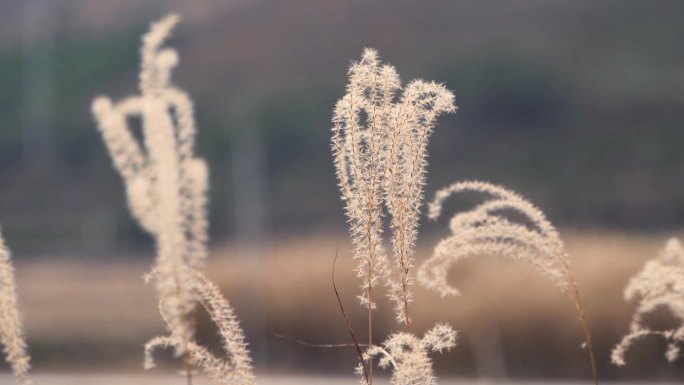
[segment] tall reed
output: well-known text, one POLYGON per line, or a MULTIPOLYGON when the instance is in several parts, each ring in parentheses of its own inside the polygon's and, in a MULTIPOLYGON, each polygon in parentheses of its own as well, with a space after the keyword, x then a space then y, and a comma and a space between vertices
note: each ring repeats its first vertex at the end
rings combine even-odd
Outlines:
POLYGON ((18 308, 18 304, 14 274, 14 270, 10 258, 10 252, 6 245, 1 233, 0 234, 0 341, 4 347, 4 351, 6 358, 12 369, 19 384, 24 385, 28 385, 32 383, 28 376, 28 372, 30 368, 30 357, 26 350, 27 349, 20 316, 18 308))
POLYGON ((345 206, 353 244, 357 275, 361 280, 361 293, 358 297, 368 314, 368 349, 362 357, 369 365, 360 364, 358 373, 364 372, 363 382, 373 383, 373 357, 381 355, 380 366, 393 368, 392 384, 431 384, 434 380, 427 356, 428 347, 438 351, 455 346, 455 332, 447 325, 440 325, 427 334, 426 340, 415 337, 412 333, 409 306, 413 299, 412 289, 413 279, 411 272, 426 173, 428 140, 438 116, 455 110, 453 94, 440 84, 415 79, 403 88, 395 67, 381 64, 378 53, 372 49, 365 49, 360 61, 351 64, 346 94, 336 103, 333 117, 332 148, 338 183, 345 206), (380 285, 387 286, 389 299, 395 306, 396 319, 405 326, 406 332, 392 335, 381 347, 373 344, 373 312, 380 285), (386 213, 390 216, 392 259, 388 258, 383 243, 383 218, 386 213), (429 337, 439 335, 443 343, 434 343, 429 337), (414 353, 404 356, 405 348, 409 349, 414 353))
POLYGON ((418 279, 423 286, 439 293, 442 297, 461 294, 447 282, 448 270, 454 264, 468 257, 483 255, 497 256, 517 260, 531 265, 546 276, 571 298, 575 306, 585 336, 594 382, 598 384, 592 337, 575 279, 571 273, 568 255, 557 231, 540 210, 519 195, 500 186, 478 181, 466 181, 453 184, 438 191, 429 206, 429 218, 435 220, 441 215, 444 201, 453 194, 472 192, 486 195, 491 198, 467 211, 455 214, 450 221, 450 236, 440 241, 434 250, 433 255, 419 268, 418 279), (523 221, 517 222, 507 217, 507 212, 522 215, 523 221))
POLYGON ((177 356, 184 355, 189 383, 191 381, 191 366, 196 365, 204 369, 215 379, 224 383, 249 384, 254 382, 250 361, 241 329, 228 303, 200 272, 207 255, 207 205, 208 173, 206 163, 194 155, 195 127, 193 107, 190 97, 171 83, 171 70, 179 62, 176 50, 161 47, 179 20, 177 15, 168 15, 152 25, 149 32, 143 37, 141 52, 142 62, 139 80, 140 95, 127 98, 115 104, 105 97, 95 99, 92 109, 114 164, 125 182, 130 210, 141 226, 155 238, 158 253, 155 266, 148 278, 155 282, 159 298, 159 310, 167 324, 170 336, 154 338, 146 347, 146 367, 152 367, 151 351, 160 345, 173 347, 177 356), (227 362, 221 361, 195 342, 195 315, 198 302, 205 307, 218 328, 230 358, 227 362), (142 117, 143 144, 137 141, 128 123, 130 117, 142 117))

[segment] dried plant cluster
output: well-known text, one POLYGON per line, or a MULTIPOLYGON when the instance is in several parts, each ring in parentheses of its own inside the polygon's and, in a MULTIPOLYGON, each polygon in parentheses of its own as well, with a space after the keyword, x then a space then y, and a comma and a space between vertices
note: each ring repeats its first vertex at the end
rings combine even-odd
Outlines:
POLYGON ((517 260, 531 265, 554 282, 557 286, 573 300, 585 335, 594 381, 598 384, 593 348, 592 338, 574 277, 571 273, 568 255, 557 231, 540 210, 519 195, 500 186, 478 181, 466 181, 453 184, 438 191, 429 206, 428 218, 436 220, 441 214, 444 201, 454 194, 469 192, 484 194, 491 198, 469 210, 455 214, 450 221, 451 235, 438 243, 432 256, 419 268, 418 280, 425 287, 438 292, 441 296, 458 295, 459 291, 448 284, 447 277, 450 266, 467 257, 480 255, 495 256, 517 260), (505 215, 512 212, 523 218, 519 221, 514 221, 505 215))
MULTIPOLYGON (((368 48, 349 70, 346 93, 336 104, 333 117, 332 148, 334 163, 353 243, 356 274, 361 281, 360 302, 368 311, 368 343, 362 352, 343 307, 359 356, 357 371, 363 384, 373 384, 373 361, 391 372, 392 385, 436 384, 430 354, 454 348, 457 334, 449 325, 439 323, 419 337, 412 329, 410 305, 413 301, 414 258, 426 176, 428 140, 440 115, 455 111, 454 95, 441 84, 416 79, 403 86, 395 67, 381 63, 377 51, 368 48), (392 333, 382 344, 374 344, 372 320, 378 293, 386 294, 404 331, 392 333), (391 252, 385 248, 383 237, 387 217, 391 252)), ((176 50, 162 47, 180 18, 172 14, 153 24, 142 40, 139 94, 114 103, 107 97, 96 97, 91 108, 110 155, 125 184, 130 212, 143 228, 156 240, 157 262, 145 279, 154 282, 158 293, 160 313, 170 334, 151 339, 144 348, 144 368, 155 367, 154 353, 157 348, 172 348, 177 356, 184 356, 189 384, 193 367, 201 368, 216 383, 247 385, 256 383, 244 334, 231 306, 212 282, 202 273, 207 255, 208 226, 207 211, 208 170, 205 162, 194 154, 196 129, 191 97, 171 83, 171 70, 179 63, 176 50), (195 340, 195 316, 203 308, 216 325, 226 357, 218 357, 195 340), (130 120, 139 118, 142 122, 142 141, 136 139, 130 120)), ((516 260, 533 266, 573 300, 585 335, 594 381, 598 384, 591 335, 575 280, 571 274, 568 255, 556 229, 539 209, 517 194, 499 186, 479 181, 458 182, 438 191, 428 209, 428 218, 435 220, 442 214, 444 202, 453 194, 476 193, 488 198, 467 211, 456 213, 449 222, 451 234, 438 243, 431 257, 421 265, 415 277, 422 285, 444 297, 461 294, 448 281, 449 268, 466 258, 487 255, 516 260)), ((671 239, 658 258, 648 262, 624 289, 625 300, 640 298, 627 334, 612 351, 612 363, 625 366, 625 354, 637 339, 650 335, 661 336, 669 343, 664 357, 671 362, 680 357, 680 343, 684 341, 684 251, 677 239, 671 239), (670 330, 653 330, 644 324, 643 317, 660 307, 667 307, 681 325, 670 330)), ((29 357, 19 316, 13 270, 9 252, 0 233, 0 338, 7 360, 21 385, 32 384, 28 375, 29 357)))
POLYGON ((502 187, 480 181, 467 181, 454 184, 438 191, 429 206, 428 218, 437 220, 441 214, 444 201, 453 194, 471 192, 483 194, 492 198, 467 211, 458 213, 450 219, 450 236, 440 241, 434 250, 433 256, 420 267, 417 278, 423 286, 437 292, 443 297, 460 294, 458 290, 448 284, 447 277, 450 266, 467 257, 480 255, 497 256, 518 260, 532 265, 551 280, 563 291, 572 294, 574 282, 570 273, 568 259, 562 242, 556 230, 540 210, 518 195, 502 187), (521 215, 530 223, 513 221, 505 216, 512 211, 521 215))
MULTIPOLYGON (((362 364, 362 369, 368 368, 362 381, 372 383, 372 358, 382 352, 381 366, 387 367, 392 363, 394 384, 433 383, 433 376, 427 353, 430 344, 412 335, 409 305, 413 299, 412 291, 413 279, 411 273, 426 174, 428 140, 438 116, 455 110, 453 94, 440 84, 416 79, 403 87, 396 69, 389 65, 382 65, 376 50, 366 49, 360 61, 353 63, 349 71, 349 82, 345 94, 337 103, 334 110, 332 136, 332 148, 337 177, 350 227, 351 238, 355 248, 354 258, 357 262, 356 275, 362 280, 360 302, 368 311, 368 349, 364 357, 369 365, 362 364), (394 335, 384 343, 385 349, 372 344, 372 311, 375 307, 373 296, 381 284, 387 287, 390 301, 394 303, 397 320, 405 325, 407 332, 394 335), (390 216, 392 255, 389 259, 383 244, 383 218, 386 214, 390 216)), ((447 325, 434 330, 450 331, 450 337, 437 350, 454 346, 454 333, 447 325)))
POLYGON ((155 282, 159 297, 160 312, 168 325, 170 336, 153 339, 146 347, 146 366, 150 367, 152 348, 161 345, 173 347, 177 355, 184 355, 188 364, 199 366, 224 383, 249 384, 254 382, 250 361, 242 332, 228 303, 198 270, 203 268, 207 253, 207 204, 208 172, 205 162, 194 155, 195 128, 193 108, 190 97, 171 83, 171 70, 179 62, 176 50, 161 47, 180 18, 170 15, 155 23, 144 37, 141 51, 142 61, 139 84, 141 95, 127 98, 115 104, 105 97, 98 97, 93 103, 93 112, 115 166, 125 182, 130 210, 141 226, 153 236, 157 244, 158 254, 153 273, 148 276, 155 282), (199 302, 205 307, 218 327, 230 360, 224 363, 194 341, 195 309, 199 302), (142 117, 143 144, 138 142, 132 132, 128 120, 133 117, 142 117))
POLYGON ((357 274, 362 280, 360 300, 369 310, 373 308, 372 290, 382 282, 389 286, 390 298, 395 303, 397 319, 406 325, 410 324, 408 306, 412 299, 410 269, 413 264, 414 249, 425 181, 428 140, 438 116, 455 110, 454 95, 439 83, 413 80, 402 89, 399 75, 393 66, 381 64, 377 51, 366 48, 360 61, 352 64, 346 94, 337 103, 334 110, 332 146, 339 185, 346 208, 357 264, 357 274), (391 218, 392 261, 388 260, 382 241, 384 207, 391 218))
MULTIPOLYGON (((191 361, 202 369, 217 383, 226 384, 255 384, 255 378, 252 372, 251 361, 243 333, 238 320, 228 302, 221 294, 219 288, 198 271, 189 272, 196 277, 193 282, 197 286, 193 288, 198 293, 199 301, 208 313, 211 319, 216 323, 225 353, 229 356, 228 362, 217 357, 205 348, 193 341, 188 342, 187 348, 191 361)), ((160 347, 173 347, 178 349, 179 339, 166 336, 152 338, 145 346, 144 367, 149 370, 155 366, 153 355, 154 349, 160 347)), ((164 319, 169 323, 162 306, 160 306, 160 311, 164 319)))
POLYGON ((624 296, 627 301, 639 297, 639 302, 629 326, 629 333, 623 337, 620 343, 615 346, 612 352, 611 359, 614 364, 621 366, 626 364, 625 355, 635 341, 645 336, 656 335, 663 337, 668 343, 665 358, 670 362, 676 361, 680 354, 679 344, 684 341, 684 251, 678 239, 671 238, 658 257, 646 263, 642 270, 633 277, 625 289, 624 296), (645 325, 642 317, 660 307, 666 307, 679 322, 681 326, 667 330, 654 330, 645 325))
MULTIPOLYGON (((364 359, 369 362, 371 357, 379 357, 378 365, 382 368, 392 368, 391 384, 399 385, 436 384, 436 379, 428 353, 449 350, 456 345, 456 332, 447 324, 437 324, 420 339, 413 334, 403 332, 390 335, 381 346, 371 346, 364 354, 364 359)), ((357 371, 359 375, 363 374, 363 366, 359 365, 357 371)))
POLYGON ((10 258, 10 253, 0 232, 0 341, 4 347, 7 362, 10 364, 18 382, 22 385, 27 385, 32 383, 28 377, 28 373, 30 366, 30 358, 26 350, 26 344, 18 308, 16 288, 14 277, 14 270, 10 258))

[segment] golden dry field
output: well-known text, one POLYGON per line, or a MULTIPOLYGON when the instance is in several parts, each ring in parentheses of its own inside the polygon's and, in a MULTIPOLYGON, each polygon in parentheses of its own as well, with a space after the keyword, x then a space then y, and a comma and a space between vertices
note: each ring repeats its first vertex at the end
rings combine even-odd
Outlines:
MULTIPOLYGON (((57 374, 37 375, 36 380, 56 385, 114 385, 127 384, 150 385, 164 385, 176 382, 181 383, 183 377, 170 375, 125 375, 94 373, 96 374, 57 374)), ((307 376, 260 376, 259 384, 270 385, 317 385, 321 384, 332 385, 349 385, 357 383, 352 379, 339 377, 307 376)), ((460 380, 447 379, 439 382, 443 385, 522 385, 531 383, 535 385, 547 384, 560 385, 582 385, 582 382, 559 381, 547 382, 512 381, 460 380)), ((207 385, 211 383, 200 377, 195 383, 199 385, 207 385)), ((654 382, 649 385, 671 385, 675 382, 654 382)), ((383 385, 390 383, 385 379, 379 378, 376 383, 383 385)), ((0 375, 0 381, 10 381, 10 377, 0 375)), ((638 383, 621 382, 614 385, 625 385, 638 383)))
POLYGON ((684 378, 684 178, 682 114, 684 3, 631 1, 517 2, 377 0, 320 2, 309 0, 197 2, 171 1, 0 0, 0 350, 0 385, 219 384, 227 385, 288 384, 434 385, 441 384, 655 384, 684 378))
MULTIPOLYGON (((357 282, 351 271, 352 264, 348 242, 344 236, 312 235, 308 237, 278 239, 259 248, 216 247, 212 250, 207 271, 236 309, 251 345, 257 367, 266 372, 293 371, 345 374, 355 361, 354 351, 344 348, 323 348, 307 347, 285 337, 317 344, 348 342, 347 330, 332 290, 331 271, 336 249, 339 245, 336 281, 346 309, 351 314, 358 333, 363 336, 364 312, 354 298, 357 282)), ((436 357, 436 371, 447 376, 472 376, 484 378, 528 378, 588 375, 584 352, 580 348, 582 334, 571 302, 546 279, 525 265, 475 258, 453 268, 451 280, 463 293, 460 297, 441 299, 433 293, 418 289, 413 314, 417 330, 425 329, 436 321, 448 321, 461 333, 455 351, 436 357), (550 368, 539 363, 550 361, 558 363, 550 368)), ((37 370, 93 370, 141 372, 142 344, 151 336, 163 333, 164 327, 156 310, 154 289, 144 284, 142 277, 154 260, 151 253, 113 258, 107 262, 51 257, 21 261, 16 266, 19 292, 27 335, 37 370)), ((609 365, 609 350, 626 331, 635 304, 622 300, 622 291, 630 276, 658 252, 663 242, 670 234, 641 235, 603 231, 584 233, 565 231, 568 250, 595 337, 599 365, 603 374, 625 378, 638 372, 655 379, 669 374, 677 367, 659 363, 662 346, 654 343, 636 347, 627 358, 635 361, 634 368, 619 369, 609 365), (650 373, 643 368, 656 368, 650 373)), ((387 310, 378 313, 377 330, 397 330, 397 325, 387 310)), ((200 324, 200 337, 210 341, 213 331, 206 318, 200 324)), ((419 248, 418 262, 430 255, 428 240, 419 248)))

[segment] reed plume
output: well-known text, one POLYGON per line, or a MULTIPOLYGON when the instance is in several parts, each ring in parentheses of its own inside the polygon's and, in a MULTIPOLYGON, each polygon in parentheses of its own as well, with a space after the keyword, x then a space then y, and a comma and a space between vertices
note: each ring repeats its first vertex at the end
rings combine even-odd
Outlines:
MULTIPOLYGON (((252 372, 251 360, 243 332, 230 304, 222 295, 218 287, 197 271, 190 271, 195 278, 192 282, 196 285, 195 289, 199 296, 199 301, 217 327, 225 353, 229 356, 228 360, 217 357, 202 346, 193 341, 189 342, 187 347, 192 364, 199 367, 215 381, 222 384, 232 384, 249 385, 255 383, 255 378, 252 372)), ((173 336, 160 336, 152 339, 145 346, 144 367, 149 370, 155 366, 153 355, 154 349, 160 347, 172 347, 177 348, 181 341, 173 336)), ((167 324, 168 320, 164 312, 164 307, 160 305, 160 311, 167 324)))
POLYGON ((450 236, 440 241, 435 248, 432 256, 418 270, 418 280, 424 286, 439 293, 442 297, 461 294, 447 282, 448 269, 454 264, 468 257, 482 255, 495 256, 517 260, 531 265, 551 280, 560 290, 568 295, 574 303, 585 335, 594 382, 598 383, 591 335, 575 279, 571 273, 568 255, 557 231, 540 210, 519 195, 502 187, 485 182, 473 181, 466 181, 453 184, 438 191, 429 206, 428 218, 436 220, 441 214, 444 201, 453 194, 472 192, 488 195, 490 199, 465 212, 455 214, 450 221, 450 236), (520 223, 507 217, 505 213, 515 213, 524 217, 520 223))
POLYGON ((14 274, 14 270, 10 258, 10 252, 7 247, 1 233, 0 234, 0 341, 4 347, 4 351, 7 361, 10 365, 19 384, 24 385, 32 384, 28 376, 28 372, 30 368, 30 358, 26 350, 27 349, 21 321, 18 309, 18 304, 14 274))
POLYGON ((359 300, 368 310, 370 323, 371 310, 375 308, 373 300, 373 290, 388 273, 388 263, 382 241, 383 190, 385 130, 395 91, 400 86, 397 72, 390 66, 380 67, 377 51, 366 49, 360 62, 352 64, 349 73, 349 82, 346 95, 336 103, 333 120, 333 153, 336 172, 350 227, 351 238, 355 248, 354 258, 357 262, 356 273, 362 281, 359 300))
MULTIPOLYGON (((336 104, 332 121, 332 150, 338 183, 345 206, 353 244, 357 276, 362 280, 359 300, 368 311, 368 353, 379 347, 373 345, 372 326, 372 312, 375 307, 374 293, 382 283, 389 289, 388 297, 394 305, 397 320, 405 325, 407 333, 398 335, 417 339, 411 335, 411 322, 409 306, 413 299, 412 289, 413 279, 411 274, 427 164, 427 143, 438 116, 455 110, 453 94, 440 84, 415 79, 403 88, 396 68, 381 64, 377 51, 365 48, 360 61, 351 64, 346 93, 336 104), (392 250, 392 259, 388 258, 383 242, 383 218, 386 212, 391 218, 390 223, 392 250)), ((372 354, 367 354, 368 366, 367 381, 372 383, 372 354)))
MULTIPOLYGON (((252 383, 251 367, 241 330, 229 306, 214 287, 198 271, 203 269, 207 253, 208 225, 206 212, 208 183, 208 171, 205 161, 193 155, 196 131, 192 101, 188 95, 171 83, 171 70, 178 64, 178 56, 175 50, 161 47, 179 20, 177 15, 169 15, 152 25, 149 32, 143 37, 141 53, 142 62, 139 80, 140 95, 127 98, 115 104, 107 97, 97 97, 93 103, 93 112, 114 164, 124 181, 130 210, 141 226, 155 238, 158 253, 153 273, 148 276, 156 283, 160 310, 171 335, 153 339, 146 348, 146 363, 150 363, 152 348, 161 345, 172 346, 177 356, 184 355, 186 361, 204 368, 214 379, 220 378, 223 383, 252 383), (231 363, 224 364, 194 341, 195 327, 194 317, 197 302, 203 304, 217 324, 224 339, 227 352, 231 355, 231 363), (131 131, 127 120, 132 117, 142 117, 143 143, 139 143, 131 131)), ((186 367, 190 381, 191 368, 186 367)))
POLYGON ((684 251, 678 239, 672 238, 668 242, 658 257, 646 263, 641 271, 631 279, 624 292, 625 300, 640 299, 629 327, 629 332, 614 348, 611 355, 612 362, 619 366, 626 365, 625 355, 636 340, 651 335, 662 336, 668 343, 664 358, 673 363, 680 356, 680 349, 679 344, 684 341, 684 251), (666 330, 654 330, 643 323, 643 316, 661 307, 667 308, 678 321, 680 326, 666 330))
POLYGON ((397 318, 402 323, 409 324, 408 307, 412 297, 410 287, 412 283, 409 272, 412 265, 426 173, 428 140, 438 116, 455 110, 453 94, 440 84, 415 79, 402 89, 399 75, 394 67, 381 64, 376 50, 366 48, 360 61, 353 63, 349 71, 349 81, 346 94, 337 103, 334 112, 332 146, 338 182, 344 201, 357 263, 357 274, 362 280, 360 300, 369 310, 373 308, 372 291, 383 279, 390 288, 390 298, 395 303, 397 318), (393 262, 389 262, 382 242, 384 206, 391 217, 390 229, 393 248, 393 262), (398 279, 392 278, 392 271, 396 272, 398 279))
MULTIPOLYGON (((392 334, 381 346, 372 346, 364 353, 364 358, 368 361, 373 357, 379 357, 378 364, 381 368, 392 368, 392 373, 390 383, 394 385, 414 385, 419 384, 428 385, 437 384, 432 367, 432 362, 428 355, 431 352, 437 352, 448 351, 456 345, 457 333, 447 324, 438 324, 425 333, 423 338, 418 338, 414 334, 401 332, 392 334)), ((363 368, 360 364, 356 371, 362 374, 363 368)), ((361 384, 368 383, 362 378, 361 384)))
POLYGON ((391 218, 390 224, 393 249, 393 267, 400 279, 390 281, 390 298, 395 304, 395 311, 398 321, 404 323, 410 332, 411 319, 409 313, 409 304, 413 299, 412 289, 413 277, 409 274, 414 262, 415 246, 418 233, 418 225, 424 196, 423 192, 426 176, 428 139, 434 127, 436 119, 440 114, 455 111, 454 95, 443 86, 432 82, 425 82, 421 80, 414 80, 405 87, 403 95, 390 111, 390 120, 387 124, 386 131, 385 165, 384 185, 386 206, 391 218))

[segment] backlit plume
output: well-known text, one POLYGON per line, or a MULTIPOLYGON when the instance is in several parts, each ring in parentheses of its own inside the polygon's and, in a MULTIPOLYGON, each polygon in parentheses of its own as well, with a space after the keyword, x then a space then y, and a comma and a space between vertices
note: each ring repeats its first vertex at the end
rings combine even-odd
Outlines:
POLYGON ((390 298, 395 304, 398 321, 409 324, 408 305, 412 300, 410 269, 412 265, 425 181, 428 140, 438 116, 455 110, 453 94, 441 84, 416 79, 403 88, 398 74, 393 66, 381 64, 377 51, 366 48, 360 61, 353 63, 349 71, 349 81, 346 94, 337 102, 334 113, 332 146, 337 176, 347 215, 357 263, 357 275, 362 279, 360 300, 363 305, 373 308, 372 291, 382 280, 390 287, 390 298), (383 219, 385 207, 391 219, 392 262, 388 261, 382 242, 383 219))
POLYGON ((640 338, 651 335, 657 335, 663 337, 668 343, 664 358, 673 363, 679 356, 680 350, 679 344, 684 341, 684 251, 678 239, 672 238, 667 243, 665 247, 658 257, 646 263, 642 270, 633 277, 625 289, 624 296, 627 301, 639 297, 639 302, 629 326, 629 332, 613 350, 611 357, 613 363, 622 366, 626 364, 625 355, 633 343, 640 338), (642 317, 660 307, 666 307, 681 325, 676 328, 665 330, 654 330, 645 325, 642 317))
POLYGON ((373 357, 378 356, 381 367, 392 369, 392 384, 433 384, 432 362, 427 355, 428 351, 435 348, 433 337, 442 332, 448 348, 454 346, 455 334, 449 326, 438 326, 421 340, 412 333, 409 306, 413 299, 413 260, 426 174, 428 141, 438 116, 455 110, 453 94, 440 84, 415 79, 403 88, 396 68, 381 64, 378 52, 366 48, 360 61, 353 63, 349 71, 347 93, 336 103, 333 119, 332 148, 338 183, 345 206, 353 244, 357 275, 361 280, 360 302, 368 311, 368 348, 360 359, 359 374, 363 375, 362 382, 372 384, 373 357), (372 311, 381 285, 388 288, 390 301, 394 304, 396 319, 405 326, 406 332, 394 334, 381 346, 374 345, 372 334, 372 311), (383 244, 383 217, 389 216, 392 250, 389 259, 383 244))
POLYGON ((93 103, 92 109, 114 164, 124 181, 130 210, 141 226, 154 237, 157 247, 157 260, 152 273, 147 276, 154 281, 158 292, 160 310, 171 334, 167 337, 157 337, 146 346, 146 367, 152 367, 152 350, 159 345, 174 347, 176 355, 184 355, 186 362, 204 369, 210 376, 221 383, 238 384, 253 384, 251 364, 241 330, 228 303, 211 283, 201 274, 207 254, 207 212, 208 169, 205 162, 194 154, 196 128, 192 102, 189 96, 171 83, 171 71, 178 63, 178 55, 174 49, 161 47, 179 20, 177 15, 169 15, 152 25, 149 32, 142 39, 142 61, 139 83, 140 94, 115 103, 105 97, 98 97, 93 103), (219 328, 229 360, 225 362, 214 356, 195 342, 195 308, 198 303, 203 305, 219 328), (141 118, 143 141, 139 142, 129 126, 129 118, 141 118))
POLYGON ((489 198, 468 211, 457 213, 450 220, 451 235, 440 241, 435 248, 432 256, 419 269, 418 280, 425 287, 439 293, 442 297, 461 294, 447 282, 449 268, 463 259, 474 256, 495 256, 520 261, 532 266, 552 281, 562 291, 567 294, 574 303, 585 337, 594 383, 598 384, 591 332, 588 325, 576 282, 570 271, 568 255, 557 231, 540 210, 519 195, 500 186, 478 181, 466 181, 453 184, 438 191, 429 207, 428 217, 435 220, 441 215, 444 201, 452 195, 466 192, 484 194, 489 198))
POLYGON ((18 304, 14 274, 14 270, 10 258, 10 253, 0 232, 0 342, 2 343, 7 362, 10 364, 19 384, 24 385, 32 384, 28 376, 30 358, 26 350, 26 344, 21 321, 18 309, 18 304))
MULTIPOLYGON (((432 352, 440 352, 444 350, 448 351, 456 345, 457 333, 447 324, 438 324, 421 338, 409 333, 394 333, 380 346, 374 346, 367 350, 364 356, 368 362, 371 357, 377 357, 379 367, 386 369, 392 369, 392 375, 390 383, 394 385, 432 385, 437 383, 432 367, 432 361, 427 355, 432 352)), ((364 367, 359 366, 357 370, 360 375, 364 367)), ((361 383, 365 385, 366 381, 362 378, 361 383)))
POLYGON ((452 195, 467 192, 483 194, 491 198, 469 210, 455 214, 450 221, 450 236, 440 241, 434 250, 433 256, 419 268, 418 278, 422 285, 439 293, 444 296, 461 294, 447 282, 448 268, 465 258, 478 255, 495 256, 523 261, 533 266, 550 279, 565 292, 571 290, 573 283, 568 269, 569 264, 563 244, 556 230, 541 211, 517 194, 499 186, 484 182, 474 181, 458 182, 438 191, 429 206, 428 218, 435 220, 441 215, 444 201, 452 195), (509 213, 515 213, 524 217, 524 221, 514 221, 505 216, 509 213))

